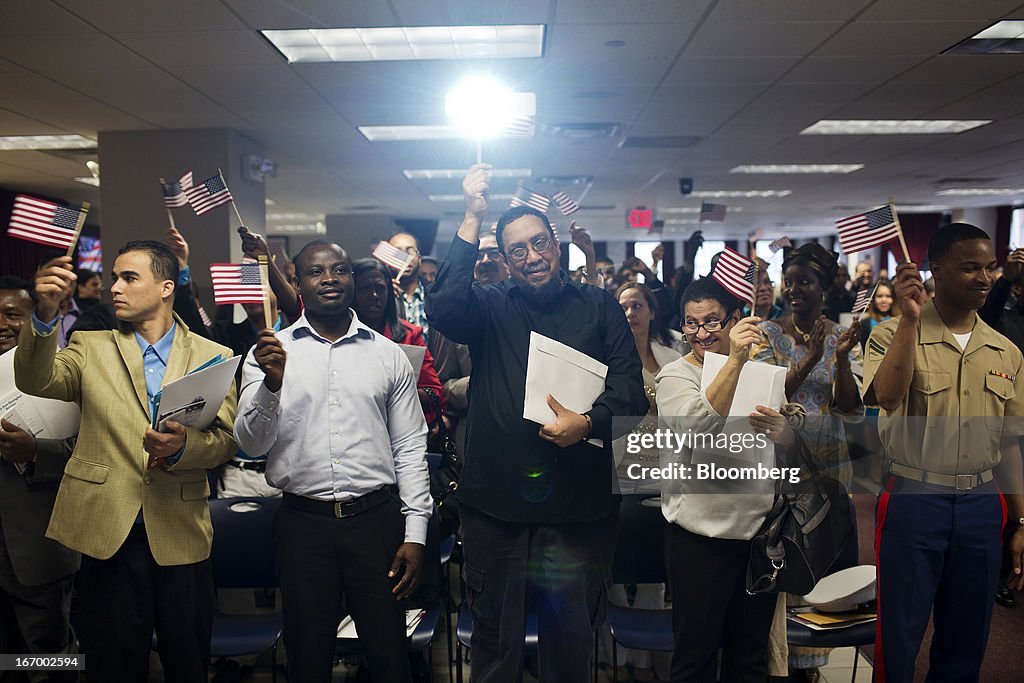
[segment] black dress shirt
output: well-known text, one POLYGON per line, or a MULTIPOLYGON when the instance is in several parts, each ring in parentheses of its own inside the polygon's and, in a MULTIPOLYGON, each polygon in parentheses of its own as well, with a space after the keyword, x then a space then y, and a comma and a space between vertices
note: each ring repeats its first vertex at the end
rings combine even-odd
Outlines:
POLYGON ((646 414, 648 407, 642 380, 642 367, 632 334, 620 306, 605 289, 572 283, 565 272, 559 272, 564 287, 554 302, 544 309, 530 302, 513 279, 486 287, 472 281, 478 247, 456 237, 425 302, 429 323, 453 341, 468 344, 474 361, 469 392, 467 451, 457 496, 459 501, 501 520, 527 523, 588 521, 605 517, 617 507, 619 498, 613 493, 614 471, 611 448, 613 417, 634 419, 615 420, 616 437, 628 430, 646 414), (592 437, 604 440, 603 449, 585 442, 562 448, 538 437, 540 426, 523 418, 529 340, 532 330, 565 344, 609 366, 604 390, 588 413, 593 423, 592 437))

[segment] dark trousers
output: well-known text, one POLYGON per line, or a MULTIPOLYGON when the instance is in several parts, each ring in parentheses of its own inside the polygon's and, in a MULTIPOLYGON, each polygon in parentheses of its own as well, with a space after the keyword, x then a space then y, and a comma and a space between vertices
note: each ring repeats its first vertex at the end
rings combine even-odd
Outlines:
POLYGON ((1001 530, 1005 520, 1005 505, 993 481, 970 492, 959 492, 890 476, 877 500, 875 545, 878 558, 878 613, 875 669, 875 680, 896 683, 914 680, 915 661, 931 614, 934 626, 927 681, 977 681, 986 647, 1001 558, 1001 530))
POLYGON ((155 629, 165 681, 176 683, 206 682, 208 670, 214 599, 214 590, 209 560, 186 565, 160 566, 152 556, 143 524, 135 524, 121 548, 110 559, 102 560, 84 556, 76 585, 79 594, 77 627, 82 649, 86 656, 87 680, 99 683, 136 683, 147 680, 153 633, 155 629))
POLYGON ((595 629, 603 622, 612 556, 615 546, 618 512, 598 521, 560 524, 526 524, 501 521, 464 505, 460 507, 465 562, 463 572, 474 623, 472 639, 472 680, 479 683, 521 682, 524 664, 524 644, 527 614, 533 608, 537 612, 539 643, 539 680, 546 683, 584 683, 589 680, 595 629))
MULTIPOLYGON (((26 586, 20 583, 14 573, 6 547, 6 542, 0 529, 0 653, 10 654, 58 655, 71 653, 71 641, 69 623, 70 600, 73 575, 38 586, 26 586)), ((26 674, 0 671, 0 682, 27 680, 36 683, 42 681, 67 681, 76 679, 78 675, 72 672, 44 671, 30 672, 26 674)))
POLYGON ((671 664, 671 682, 676 683, 733 683, 740 682, 763 683, 768 677, 767 645, 776 603, 776 594, 747 595, 746 590, 746 573, 750 555, 750 541, 711 538, 692 533, 674 524, 668 524, 666 532, 666 553, 669 583, 672 596, 672 615, 674 646, 671 664), (723 651, 721 675, 718 679, 718 649, 723 651))
POLYGON ((394 597, 391 590, 398 581, 387 576, 394 555, 404 539, 405 524, 399 499, 394 499, 352 517, 341 518, 291 509, 283 503, 276 516, 273 534, 282 602, 285 647, 287 652, 289 680, 305 683, 331 682, 337 631, 344 604, 354 621, 375 683, 407 683, 411 679, 407 649, 404 608, 394 597))

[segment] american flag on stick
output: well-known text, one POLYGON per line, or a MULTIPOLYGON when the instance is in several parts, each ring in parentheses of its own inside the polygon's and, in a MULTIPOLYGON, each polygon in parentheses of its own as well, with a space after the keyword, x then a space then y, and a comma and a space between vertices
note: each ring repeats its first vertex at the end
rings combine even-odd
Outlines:
POLYGON ((713 222, 724 222, 726 215, 727 205, 702 202, 699 220, 702 222, 708 221, 713 222))
POLYGON ((530 138, 534 137, 536 128, 535 117, 531 115, 525 115, 516 117, 507 123, 501 132, 502 137, 515 138, 530 138))
POLYGON ((234 264, 230 263, 217 263, 211 264, 210 269, 216 304, 262 304, 264 300, 264 288, 261 281, 259 264, 254 261, 234 264))
POLYGON ((891 205, 887 205, 877 209, 845 218, 837 221, 838 237, 842 251, 847 254, 857 253, 886 243, 901 236, 898 219, 891 205))
POLYGON ((413 257, 411 254, 392 245, 386 241, 380 241, 372 252, 372 256, 391 268, 397 271, 399 275, 404 273, 413 257))
POLYGON ((520 184, 510 203, 510 208, 520 206, 528 206, 544 213, 548 210, 551 202, 550 198, 546 195, 529 189, 520 184))
POLYGON ((188 198, 185 192, 193 187, 193 176, 192 171, 188 171, 177 181, 166 183, 161 178, 161 185, 164 198, 165 206, 170 209, 188 205, 188 198))
POLYGON ((750 259, 727 247, 719 257, 711 276, 732 294, 752 305, 754 301, 755 279, 755 263, 750 259))
POLYGON ((861 288, 858 291, 850 313, 857 314, 861 314, 865 312, 869 309, 872 297, 873 291, 866 288, 861 288))
POLYGON ((580 208, 579 204, 573 200, 564 192, 558 191, 551 196, 551 199, 559 210, 564 216, 569 216, 577 212, 580 208))
POLYGON ((13 237, 71 251, 78 239, 90 205, 86 203, 80 208, 74 208, 25 195, 17 195, 14 201, 7 235, 13 237))
POLYGON ((192 206, 197 216, 201 215, 221 205, 233 202, 233 198, 223 178, 218 174, 185 191, 188 201, 192 206))
POLYGON ((772 241, 769 245, 769 249, 773 255, 785 248, 789 248, 793 246, 789 236, 784 236, 772 241))

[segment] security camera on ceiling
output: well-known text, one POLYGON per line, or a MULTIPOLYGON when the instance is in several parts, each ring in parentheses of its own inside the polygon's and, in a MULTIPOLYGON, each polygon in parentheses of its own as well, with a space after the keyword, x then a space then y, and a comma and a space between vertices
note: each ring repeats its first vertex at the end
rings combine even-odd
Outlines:
POLYGON ((680 187, 680 191, 682 195, 686 196, 690 195, 693 191, 693 178, 680 178, 679 181, 680 187))

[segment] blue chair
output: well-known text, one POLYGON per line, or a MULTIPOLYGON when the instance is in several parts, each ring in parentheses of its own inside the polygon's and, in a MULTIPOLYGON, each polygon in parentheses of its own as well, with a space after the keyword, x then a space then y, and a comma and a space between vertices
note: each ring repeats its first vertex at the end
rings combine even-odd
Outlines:
MULTIPOLYGON (((642 496, 625 496, 621 504, 618 536, 612 569, 612 582, 629 584, 650 583, 665 583, 667 579, 664 552, 664 536, 667 523, 658 506, 650 507, 641 504, 642 496)), ((641 609, 608 604, 606 618, 612 638, 612 671, 618 666, 616 644, 633 649, 672 652, 674 647, 671 613, 671 609, 641 609)))
MULTIPOLYGON (((468 601, 464 600, 460 605, 456 628, 457 654, 458 665, 457 670, 457 683, 463 683, 463 659, 462 652, 463 648, 470 651, 473 628, 473 620, 468 601)), ((538 624, 536 614, 531 612, 527 619, 525 641, 526 652, 535 652, 538 646, 539 638, 538 624)))
MULTIPOLYGON (((215 498, 209 502, 214 534, 211 557, 211 565, 214 583, 217 588, 278 588, 278 580, 275 569, 272 527, 274 517, 280 505, 281 497, 269 498, 215 498)), ((218 658, 258 654, 270 649, 272 654, 272 680, 277 681, 277 647, 282 631, 282 615, 278 612, 248 615, 230 615, 215 613, 212 626, 211 657, 218 658)))
POLYGON ((851 626, 845 628, 825 631, 818 631, 787 618, 787 641, 790 645, 797 646, 825 648, 855 647, 854 662, 851 681, 853 683, 856 678, 860 647, 875 644, 876 622, 872 621, 851 626))

